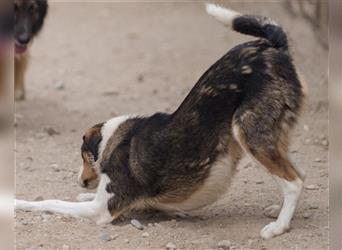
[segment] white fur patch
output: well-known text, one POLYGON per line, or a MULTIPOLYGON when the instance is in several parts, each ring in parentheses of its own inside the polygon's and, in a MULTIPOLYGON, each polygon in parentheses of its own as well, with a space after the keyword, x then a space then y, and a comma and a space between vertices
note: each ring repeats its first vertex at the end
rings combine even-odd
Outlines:
POLYGON ((157 204, 157 209, 165 210, 171 212, 184 212, 200 208, 210 204, 218 200, 218 198, 226 192, 228 187, 230 183, 231 178, 234 173, 232 158, 227 154, 220 157, 211 167, 209 177, 205 181, 205 182, 191 197, 184 201, 180 203, 162 204, 157 204))
POLYGON ((234 19, 239 16, 241 16, 241 14, 232 10, 225 8, 215 4, 211 4, 207 3, 206 6, 206 10, 208 14, 214 16, 217 20, 221 22, 225 25, 231 28, 232 28, 232 24, 234 19))
POLYGON ((101 130, 102 138, 102 139, 99 146, 99 159, 106 146, 108 141, 115 131, 122 123, 131 118, 133 118, 136 116, 132 115, 125 115, 121 116, 115 117, 105 122, 101 130))
POLYGON ((15 210, 36 211, 45 211, 67 215, 79 218, 84 218, 89 219, 97 223, 97 224, 110 223, 113 219, 108 209, 108 201, 114 194, 106 192, 106 187, 109 182, 110 184, 110 179, 106 174, 102 174, 98 189, 96 194, 94 200, 90 201, 80 202, 71 202, 59 200, 53 200, 33 201, 33 202, 21 200, 15 200, 15 210))

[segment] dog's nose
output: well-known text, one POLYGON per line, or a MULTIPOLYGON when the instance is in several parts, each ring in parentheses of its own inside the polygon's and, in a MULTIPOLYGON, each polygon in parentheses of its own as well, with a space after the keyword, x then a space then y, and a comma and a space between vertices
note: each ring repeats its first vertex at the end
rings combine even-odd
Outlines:
POLYGON ((87 187, 88 185, 88 180, 84 180, 82 183, 82 187, 87 187))
POLYGON ((29 35, 25 33, 20 34, 17 38, 18 42, 22 45, 27 45, 29 43, 30 39, 29 35))

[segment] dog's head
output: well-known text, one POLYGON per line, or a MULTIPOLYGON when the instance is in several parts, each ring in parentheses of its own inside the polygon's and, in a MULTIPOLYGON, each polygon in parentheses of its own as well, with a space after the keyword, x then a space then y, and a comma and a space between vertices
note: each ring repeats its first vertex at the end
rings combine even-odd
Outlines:
POLYGON ((14 26, 13 9, 12 4, 7 2, 8 1, 1 1, 0 4, 0 61, 4 56, 8 56, 8 52, 10 51, 11 42, 13 34, 14 26))
POLYGON ((83 143, 81 147, 81 154, 83 161, 83 165, 80 170, 79 174, 78 179, 79 184, 83 187, 90 188, 95 188, 98 183, 99 168, 96 168, 96 162, 100 156, 99 147, 100 149, 100 144, 102 140, 102 133, 101 131, 104 123, 100 123, 95 125, 87 130, 83 137, 83 143))
POLYGON ((45 16, 46 16, 48 7, 47 0, 14 0, 15 31, 14 33, 16 53, 19 54, 25 53, 29 44, 32 40, 34 36, 38 34, 42 27, 44 22, 45 16))

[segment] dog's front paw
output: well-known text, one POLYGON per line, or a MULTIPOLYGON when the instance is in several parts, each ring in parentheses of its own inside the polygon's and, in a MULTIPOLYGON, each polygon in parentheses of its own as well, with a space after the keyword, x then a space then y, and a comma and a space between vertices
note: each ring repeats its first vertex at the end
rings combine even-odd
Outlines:
POLYGON ((272 222, 267 225, 261 230, 260 234, 263 239, 269 239, 274 237, 278 235, 280 235, 287 231, 288 231, 289 227, 287 226, 280 225, 280 223, 278 223, 275 221, 276 222, 272 222))
POLYGON ((94 200, 96 194, 94 193, 82 193, 78 195, 76 199, 81 202, 90 201, 94 200))

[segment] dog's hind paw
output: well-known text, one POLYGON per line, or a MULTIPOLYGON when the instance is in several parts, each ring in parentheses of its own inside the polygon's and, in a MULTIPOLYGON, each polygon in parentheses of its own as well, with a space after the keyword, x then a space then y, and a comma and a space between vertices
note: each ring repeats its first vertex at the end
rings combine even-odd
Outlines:
POLYGON ((275 221, 276 222, 272 222, 267 225, 261 230, 260 234, 263 239, 269 239, 282 234, 289 230, 289 227, 281 225, 275 221))
POLYGON ((94 199, 96 195, 95 193, 82 193, 78 195, 76 199, 81 202, 90 201, 94 200, 94 199))

